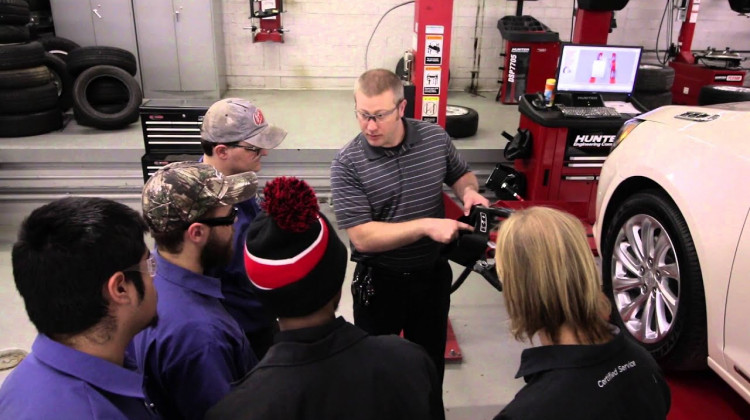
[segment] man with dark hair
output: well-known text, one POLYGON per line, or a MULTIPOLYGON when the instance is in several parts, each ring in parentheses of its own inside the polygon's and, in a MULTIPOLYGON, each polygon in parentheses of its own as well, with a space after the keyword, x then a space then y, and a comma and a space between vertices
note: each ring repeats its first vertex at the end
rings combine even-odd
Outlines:
POLYGON ((147 228, 141 216, 131 208, 113 201, 99 198, 70 197, 55 201, 34 210, 23 222, 12 251, 13 275, 30 319, 39 333, 32 346, 32 351, 6 379, 0 391, 0 419, 38 419, 57 418, 134 419, 159 418, 143 391, 143 377, 125 356, 126 347, 136 333, 156 321, 157 296, 152 279, 155 267, 143 237, 147 228))
POLYGON ((157 250, 153 255, 158 267, 154 284, 160 295, 159 307, 160 321, 156 327, 146 329, 135 337, 132 350, 146 377, 147 389, 164 416, 171 419, 188 418, 202 418, 207 409, 229 392, 231 383, 242 378, 257 361, 244 334, 237 323, 223 308, 220 280, 203 274, 208 268, 226 265, 233 255, 232 238, 237 212, 233 205, 256 195, 257 179, 253 171, 224 177, 208 164, 193 162, 177 162, 166 166, 155 173, 144 186, 142 200, 144 217, 156 242, 157 250))
POLYGON ((489 200, 478 193, 478 181, 456 149, 446 131, 436 124, 404 118, 406 104, 402 82, 392 71, 376 68, 362 73, 355 85, 355 114, 362 132, 338 152, 331 165, 331 185, 335 214, 339 228, 346 229, 352 245, 352 259, 358 263, 354 276, 354 323, 371 334, 397 334, 403 330, 404 337, 423 346, 432 357, 442 381, 452 273, 446 258, 441 255, 441 246, 457 238, 459 230, 472 230, 469 225, 445 217, 443 198, 443 184, 448 185, 463 203, 466 216, 473 205, 489 206, 489 200))
MULTIPOLYGON (((250 171, 258 172, 261 168, 261 159, 282 142, 287 133, 282 129, 268 123, 260 109, 250 102, 239 98, 228 98, 216 102, 210 107, 205 115, 201 129, 201 144, 204 151, 203 162, 211 165, 224 175, 230 175, 250 171)), ((243 264, 244 238, 250 223, 259 212, 258 200, 255 196, 236 204, 238 214, 233 241, 235 251, 228 266, 212 268, 207 274, 221 279, 222 292, 224 296, 223 305, 244 330, 257 357, 261 359, 273 342, 273 335, 279 329, 276 321, 262 305, 250 288, 243 264)))
POLYGON ((335 316, 346 271, 347 251, 328 220, 320 212, 314 191, 303 181, 293 178, 278 178, 265 185, 263 212, 251 223, 245 244, 245 264, 251 286, 269 310, 278 316, 280 329, 274 344, 262 360, 226 398, 208 412, 207 419, 403 419, 445 419, 439 381, 432 362, 421 347, 395 336, 373 336, 335 316))

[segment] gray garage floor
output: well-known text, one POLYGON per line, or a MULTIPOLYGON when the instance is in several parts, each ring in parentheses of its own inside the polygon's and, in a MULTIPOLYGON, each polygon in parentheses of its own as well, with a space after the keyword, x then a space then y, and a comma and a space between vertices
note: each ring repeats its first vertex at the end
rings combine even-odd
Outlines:
MULTIPOLYGON (((444 400, 448 419, 490 419, 508 402, 522 385, 522 380, 513 379, 525 344, 517 343, 510 337, 501 295, 474 273, 452 297, 450 318, 464 357, 462 362, 447 365, 444 386, 444 400)), ((320 150, 335 151, 354 136, 358 129, 352 112, 353 104, 351 92, 337 91, 229 91, 226 96, 239 96, 251 99, 262 108, 268 120, 287 129, 290 134, 276 153, 295 152, 305 154, 320 150)), ((52 154, 83 150, 114 150, 121 155, 137 158, 143 153, 140 127, 138 123, 118 132, 102 132, 77 126, 72 121, 63 131, 24 139, 5 139, 0 148, 0 162, 23 160, 26 154, 35 153, 36 159, 41 151, 52 154)), ((494 102, 494 92, 486 92, 484 97, 474 97, 461 92, 451 92, 449 103, 472 107, 480 113, 479 130, 475 137, 459 140, 455 143, 462 153, 501 157, 505 141, 499 133, 503 130, 514 132, 519 122, 516 107, 494 102)), ((10 262, 10 250, 17 224, 10 224, 0 231, 0 340, 0 348, 17 347, 29 350, 36 332, 26 316, 21 299, 14 287, 10 262)), ((351 297, 345 292, 340 314, 351 321, 351 297)), ((331 209, 324 203, 323 210, 333 217, 331 209)), ((0 371, 1 382, 9 371, 0 371)), ((349 288, 349 274, 343 290, 349 288)), ((79 152, 76 157, 86 160, 79 152)), ((132 199, 127 204, 137 205, 132 199)))

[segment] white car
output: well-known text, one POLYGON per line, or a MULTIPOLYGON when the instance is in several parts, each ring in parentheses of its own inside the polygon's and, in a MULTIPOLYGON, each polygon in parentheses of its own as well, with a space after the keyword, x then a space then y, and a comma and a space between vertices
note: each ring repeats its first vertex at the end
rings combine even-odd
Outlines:
POLYGON ((603 166, 598 186, 594 232, 602 259, 603 287, 613 303, 613 319, 644 345, 666 369, 691 369, 709 366, 750 403, 750 101, 706 107, 666 106, 639 116, 623 126, 603 166))

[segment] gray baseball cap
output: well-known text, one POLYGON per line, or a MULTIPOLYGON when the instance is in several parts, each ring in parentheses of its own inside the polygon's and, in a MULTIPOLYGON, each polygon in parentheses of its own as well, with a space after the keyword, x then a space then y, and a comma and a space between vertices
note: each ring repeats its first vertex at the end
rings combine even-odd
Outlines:
POLYGON ((198 219, 211 209, 223 205, 232 205, 251 198, 256 194, 258 181, 255 172, 250 171, 229 176, 224 176, 209 164, 189 161, 171 163, 158 170, 144 185, 142 196, 143 215, 152 231, 163 233, 183 228, 198 219))
POLYGON ((215 102, 206 112, 201 128, 201 140, 217 143, 231 143, 244 141, 254 146, 265 149, 272 149, 278 146, 287 135, 286 131, 270 124, 266 121, 260 109, 247 100, 239 98, 227 98, 215 102))

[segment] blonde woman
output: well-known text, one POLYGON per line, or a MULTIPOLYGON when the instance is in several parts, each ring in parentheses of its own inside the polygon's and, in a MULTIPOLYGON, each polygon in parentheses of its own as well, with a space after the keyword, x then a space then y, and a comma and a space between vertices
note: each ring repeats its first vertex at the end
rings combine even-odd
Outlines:
POLYGON ((516 377, 524 377, 526 384, 494 419, 665 419, 670 406, 670 392, 658 366, 650 354, 622 331, 607 321, 610 310, 609 302, 601 292, 597 267, 587 242, 583 226, 574 216, 551 208, 533 207, 515 213, 501 224, 497 237, 496 268, 503 285, 506 308, 509 314, 511 332, 518 341, 526 340, 538 346, 524 350, 516 377))

